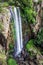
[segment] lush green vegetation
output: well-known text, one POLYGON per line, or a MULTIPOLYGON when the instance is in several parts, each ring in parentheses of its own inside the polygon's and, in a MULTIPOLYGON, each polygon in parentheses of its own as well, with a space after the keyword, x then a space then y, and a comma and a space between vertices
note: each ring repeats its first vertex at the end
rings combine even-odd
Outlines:
POLYGON ((26 48, 30 55, 31 56, 32 55, 33 56, 35 50, 35 54, 41 53, 43 56, 43 28, 41 28, 37 34, 35 39, 31 39, 26 45, 26 48), (38 48, 39 48, 39 49, 38 50, 38 48))
POLYGON ((27 0, 23 1, 20 1, 20 4, 22 5, 20 5, 22 13, 22 17, 24 17, 28 23, 34 23, 35 22, 35 18, 36 14, 34 10, 33 9, 33 4, 32 0, 28 1, 30 0, 27 1, 27 0), (28 5, 28 3, 29 3, 29 4, 28 5))
POLYGON ((15 44, 11 43, 9 45, 8 57, 7 62, 8 65, 17 65, 17 63, 15 59, 13 59, 13 55, 14 49, 14 45, 15 44))
POLYGON ((12 43, 10 43, 9 46, 8 56, 7 63, 9 65, 18 65, 16 61, 13 57, 14 48, 14 44, 12 43))
MULTIPOLYGON (((24 20, 30 25, 31 24, 35 24, 36 20, 36 15, 38 14, 34 11, 33 4, 32 0, 4 0, 3 4, 2 1, 3 0, 0 0, 1 4, 0 2, 0 14, 3 10, 3 7, 7 7, 11 5, 11 6, 19 6, 21 11, 21 16, 23 20, 22 19, 22 23, 24 20)), ((30 39, 27 43, 25 48, 26 48, 27 51, 31 57, 38 54, 41 54, 42 52, 43 55, 43 50, 41 49, 41 53, 40 52, 40 49, 38 49, 38 47, 41 48, 42 48, 43 48, 43 28, 40 28, 40 29, 35 38, 34 39, 30 39)), ((13 59, 14 45, 13 43, 15 42, 11 42, 9 45, 8 56, 8 57, 7 61, 8 65, 17 65, 16 61, 13 59)), ((10 26, 11 24, 10 29, 11 27, 11 33, 10 33, 13 40, 12 41, 14 41, 14 39, 16 39, 14 26, 14 22, 12 18, 11 22, 10 26)), ((0 32, 3 28, 3 26, 1 24, 3 23, 0 22, 0 32)), ((41 1, 42 0, 39 0, 38 3, 38 5, 41 1)), ((13 8, 14 7, 12 7, 12 8, 13 8)), ((42 16, 43 16, 43 15, 42 14, 42 16)), ((24 24, 25 24, 25 23, 24 22, 24 24)), ((29 29, 30 31, 30 28, 29 29)), ((32 30, 32 32, 33 32, 33 31, 32 30)), ((30 32, 29 31, 29 33, 30 33, 30 32)))
POLYGON ((7 62, 8 64, 9 65, 17 65, 17 63, 13 58, 9 58, 7 62))
POLYGON ((31 58, 33 58, 37 56, 37 54, 41 54, 39 49, 34 45, 34 40, 32 38, 26 45, 26 49, 29 54, 31 58))
POLYGON ((30 47, 31 48, 33 48, 34 44, 33 40, 31 40, 27 43, 26 48, 29 52, 30 47))
POLYGON ((38 33, 36 37, 34 42, 36 45, 37 46, 38 45, 39 46, 43 44, 43 28, 41 28, 38 33))
MULTIPOLYGON (((23 17, 27 19, 26 20, 30 23, 34 23, 35 21, 36 12, 33 10, 33 4, 32 0, 20 0, 22 1, 18 0, 8 0, 8 1, 7 3, 7 0, 2 3, 0 3, 1 6, 0 7, 9 6, 10 5, 15 6, 13 5, 18 6, 21 8, 22 17, 25 16, 23 17), (29 4, 28 5, 28 3, 29 3, 29 4)), ((0 10, 1 12, 1 7, 0 10)))
POLYGON ((11 43, 9 45, 9 53, 8 51, 9 55, 12 55, 14 51, 14 45, 15 44, 11 43))

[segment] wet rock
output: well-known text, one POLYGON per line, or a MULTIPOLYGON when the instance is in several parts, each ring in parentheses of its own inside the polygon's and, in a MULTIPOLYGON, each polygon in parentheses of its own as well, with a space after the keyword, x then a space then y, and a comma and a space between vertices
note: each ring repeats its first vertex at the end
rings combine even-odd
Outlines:
POLYGON ((31 56, 30 56, 28 52, 24 49, 22 52, 20 57, 15 59, 17 59, 17 61, 18 65, 42 65, 43 63, 43 57, 40 53, 34 54, 36 53, 32 53, 35 55, 31 56))

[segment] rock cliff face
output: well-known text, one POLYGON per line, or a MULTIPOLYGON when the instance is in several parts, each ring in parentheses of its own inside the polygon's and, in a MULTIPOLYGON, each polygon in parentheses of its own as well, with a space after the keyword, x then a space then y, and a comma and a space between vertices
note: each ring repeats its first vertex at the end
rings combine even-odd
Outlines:
POLYGON ((0 14, 0 39, 1 41, 0 41, 0 59, 2 60, 0 61, 1 64, 0 65, 2 64, 2 65, 6 65, 6 55, 5 55, 5 50, 8 47, 8 42, 6 40, 7 40, 8 37, 8 34, 9 32, 8 31, 9 31, 9 25, 10 25, 10 21, 11 19, 10 18, 11 18, 11 15, 9 9, 5 7, 5 8, 2 8, 2 10, 0 14), (2 37, 3 34, 4 38, 2 37), (3 39, 5 38, 6 40, 3 39), (6 48, 4 48, 6 46, 6 48), (5 64, 3 64, 4 62, 5 64), (2 35, 1 35, 2 32, 2 35), (5 41, 6 41, 6 44, 5 41), (4 46, 4 45, 6 45, 4 46))
POLYGON ((9 9, 5 8, 4 7, 2 13, 0 13, 0 18, 3 25, 3 29, 2 33, 3 33, 6 39, 8 37, 8 33, 10 21, 11 15, 9 9))
POLYGON ((43 15, 42 14, 42 7, 43 9, 42 2, 41 4, 37 4, 37 7, 35 4, 34 8, 36 12, 37 10, 36 22, 35 26, 33 28, 35 34, 37 34, 37 33, 41 27, 42 20, 41 20, 43 15), (36 7, 36 8, 35 9, 35 7, 36 7))
MULTIPOLYGON (((8 8, 3 8, 2 12, 0 14, 0 25, 1 27, 0 32, 3 33, 3 34, 7 40, 8 37, 8 34, 10 21, 11 16, 10 12, 8 8)), ((8 46, 8 45, 7 44, 7 46, 8 46)))

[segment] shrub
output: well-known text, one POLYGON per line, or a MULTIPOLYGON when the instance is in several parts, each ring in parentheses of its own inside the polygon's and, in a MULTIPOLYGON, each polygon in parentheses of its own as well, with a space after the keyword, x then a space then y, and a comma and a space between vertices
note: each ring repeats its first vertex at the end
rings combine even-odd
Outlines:
POLYGON ((38 33, 37 36, 34 41, 34 44, 40 46, 42 43, 43 45, 43 28, 41 28, 38 33))
POLYGON ((28 22, 31 23, 35 23, 35 20, 36 12, 31 9, 32 8, 28 9, 26 6, 25 10, 25 14, 27 15, 25 15, 27 19, 28 22), (33 12, 34 12, 34 13, 33 14, 33 12))
POLYGON ((10 43, 9 45, 9 49, 13 49, 14 48, 14 44, 10 43))
POLYGON ((12 58, 9 58, 7 62, 8 64, 9 65, 17 65, 16 61, 12 58))
POLYGON ((13 54, 14 50, 14 44, 10 43, 9 46, 9 52, 8 50, 9 56, 13 54))
POLYGON ((26 45, 27 52, 28 50, 29 52, 32 47, 33 49, 33 40, 30 40, 26 45))

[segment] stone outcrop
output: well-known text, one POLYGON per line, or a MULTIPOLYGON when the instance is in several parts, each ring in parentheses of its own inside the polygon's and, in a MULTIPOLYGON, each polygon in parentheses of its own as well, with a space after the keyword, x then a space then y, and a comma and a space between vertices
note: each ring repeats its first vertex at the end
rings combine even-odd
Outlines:
POLYGON ((41 27, 42 20, 41 20, 43 15, 41 14, 43 14, 42 11, 43 4, 42 6, 43 0, 41 4, 37 4, 35 5, 34 3, 34 8, 37 14, 36 19, 36 23, 33 27, 32 25, 34 33, 37 34, 37 33, 41 27))
POLYGON ((8 33, 10 21, 11 15, 9 9, 5 8, 2 9, 6 11, 1 13, 1 17, 3 24, 3 31, 2 32, 6 38, 8 37, 8 33))
MULTIPOLYGON (((1 24, 2 28, 0 31, 0 33, 1 31, 7 40, 8 36, 9 26, 10 24, 11 16, 10 12, 8 8, 3 8, 2 14, 1 12, 0 15, 0 23, 1 21, 0 26, 1 24)), ((8 45, 7 44, 7 46, 8 46, 8 45)))
MULTIPOLYGON (((9 32, 8 31, 9 31, 10 20, 11 20, 10 18, 11 18, 11 15, 9 9, 5 7, 5 8, 2 8, 2 12, 0 13, 0 33, 2 33, 3 36, 5 37, 6 41, 8 37, 8 34, 9 32)), ((5 55, 5 51, 8 46, 8 45, 10 43, 6 42, 6 45, 5 46, 7 46, 4 50, 3 44, 4 45, 5 41, 2 41, 2 44, 1 41, 0 41, 0 65, 7 65, 7 63, 6 63, 6 55, 5 55)), ((2 36, 0 37, 0 40, 4 40, 2 36)), ((1 35, 1 34, 0 34, 1 35)))

